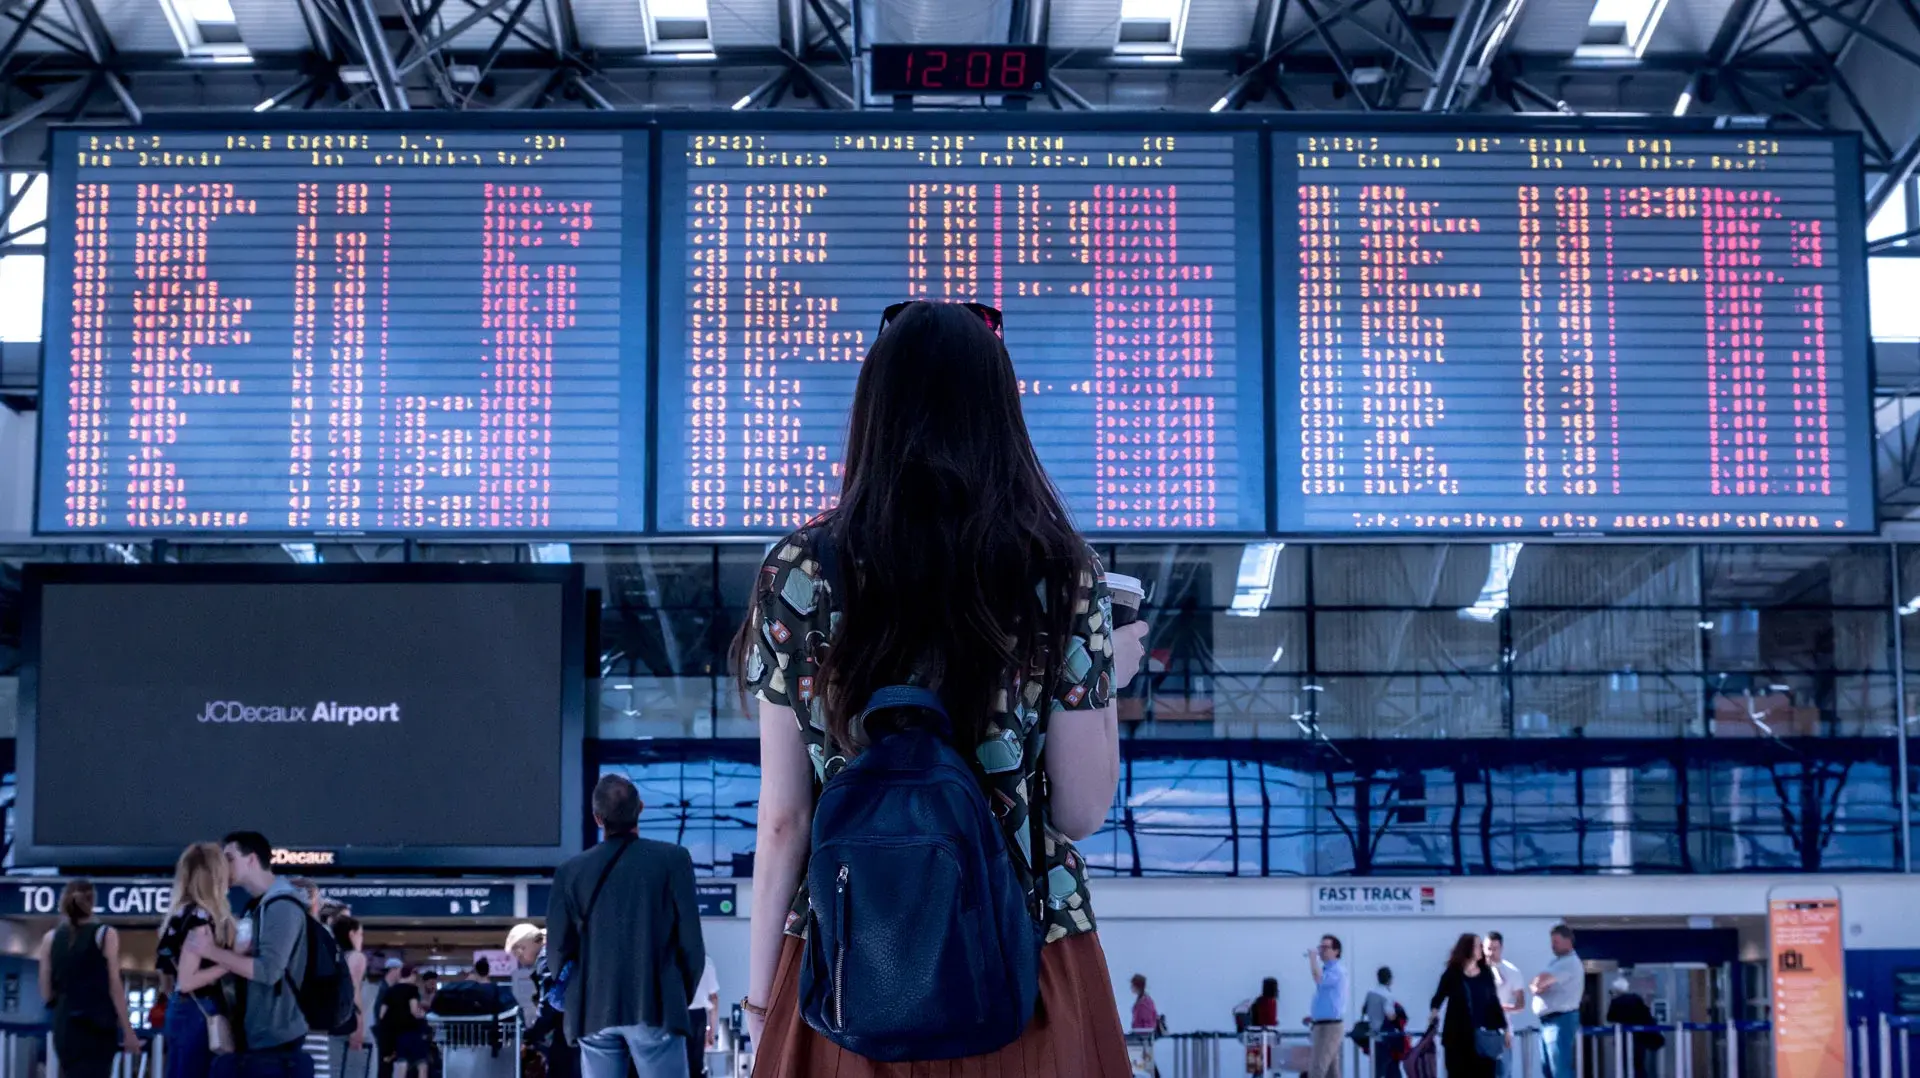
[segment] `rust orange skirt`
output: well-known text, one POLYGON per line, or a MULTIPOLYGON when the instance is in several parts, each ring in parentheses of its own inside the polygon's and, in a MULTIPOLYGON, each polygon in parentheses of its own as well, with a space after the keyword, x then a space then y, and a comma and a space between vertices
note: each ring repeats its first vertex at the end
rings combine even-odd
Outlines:
POLYGON ((781 954, 762 1042, 756 1055, 754 1078, 1079 1078, 1130 1078, 1131 1069, 1104 954, 1096 934, 1079 934, 1044 946, 1039 974, 1039 1004, 1033 1021, 1018 1041, 994 1053, 957 1060, 915 1063, 878 1063, 839 1048, 807 1026, 797 1009, 803 941, 788 937, 781 954))

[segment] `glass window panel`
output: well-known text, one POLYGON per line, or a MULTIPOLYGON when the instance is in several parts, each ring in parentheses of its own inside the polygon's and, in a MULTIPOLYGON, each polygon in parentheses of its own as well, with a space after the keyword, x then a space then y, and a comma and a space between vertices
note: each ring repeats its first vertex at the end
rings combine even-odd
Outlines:
POLYGON ((1693 672, 1700 669, 1698 614, 1693 611, 1575 610, 1534 611, 1517 609, 1510 613, 1514 669, 1523 671, 1568 672, 1634 671, 1664 673, 1693 672))
POLYGON ((1244 617, 1232 614, 1211 614, 1206 617, 1210 626, 1211 668, 1221 673, 1258 674, 1304 671, 1307 654, 1304 613, 1263 611, 1255 617, 1244 617))
MULTIPOLYGON (((1148 605, 1158 613, 1182 607, 1223 610, 1232 606, 1247 544, 1118 544, 1106 558, 1108 569, 1140 578, 1149 588, 1148 605)), ((1297 607, 1305 604, 1305 548, 1298 544, 1279 544, 1265 608, 1297 607)))
POLYGON ((1514 675, 1512 705, 1516 736, 1551 737, 1575 736, 1641 738, 1673 738, 1698 733, 1701 713, 1700 681, 1696 676, 1622 672, 1596 675, 1514 675))
POLYGON ((1322 735, 1337 740, 1353 738, 1478 738, 1507 736, 1500 678, 1490 676, 1430 675, 1386 677, 1342 676, 1317 679, 1323 690, 1317 694, 1317 725, 1322 735))
POLYGON ((1707 668, 1712 671, 1773 670, 1802 671, 1856 670, 1890 670, 1890 618, 1885 612, 1874 610, 1795 608, 1733 611, 1708 611, 1703 622, 1713 627, 1703 632, 1707 668))
POLYGON ((661 677, 609 674, 601 679, 598 714, 590 714, 588 737, 609 740, 660 738, 713 738, 718 685, 711 677, 661 677))
MULTIPOLYGON (((1308 709, 1300 677, 1294 676, 1221 675, 1213 679, 1214 705, 1212 736, 1222 738, 1267 739, 1295 739, 1304 735, 1301 723, 1308 709)), ((1149 724, 1144 736, 1178 736, 1184 728, 1191 737, 1190 727, 1170 724, 1149 724)))
POLYGON ((1624 607, 1698 605, 1698 584, 1693 548, 1685 546, 1626 544, 1605 546, 1530 544, 1516 561, 1510 589, 1511 604, 1516 608, 1531 606, 1624 607))
POLYGON ((1711 545, 1700 548, 1706 592, 1703 605, 1715 608, 1825 605, 1884 606, 1889 602, 1888 559, 1885 547, 1809 543, 1770 545, 1711 545))
MULTIPOLYGON (((1473 605, 1487 579, 1491 548, 1483 545, 1396 544, 1392 545, 1319 545, 1312 550, 1312 594, 1315 603, 1324 606, 1446 607, 1457 609, 1473 605)), ((1519 562, 1526 561, 1524 549, 1519 562)))
POLYGON ((1234 817, 1230 804, 1228 761, 1217 756, 1194 759, 1150 758, 1131 760, 1126 772, 1113 869, 1147 875, 1233 875, 1243 868, 1236 853, 1234 817))
POLYGON ((1500 652, 1498 623, 1461 617, 1456 611, 1321 611, 1315 614, 1316 669, 1329 672, 1400 672, 1479 673, 1497 670, 1500 652))
POLYGON ((1871 334, 1875 341, 1920 341, 1920 304, 1912 303, 1912 297, 1920 294, 1920 259, 1903 256, 1869 258, 1869 301, 1871 334))
POLYGON ((1770 671, 1751 675, 1708 676, 1712 734, 1717 737, 1780 738, 1832 736, 1884 736, 1893 733, 1893 683, 1890 675, 1833 675, 1770 671))
POLYGON ((0 342, 36 342, 42 338, 42 310, 45 258, 41 255, 15 254, 0 256, 0 342))

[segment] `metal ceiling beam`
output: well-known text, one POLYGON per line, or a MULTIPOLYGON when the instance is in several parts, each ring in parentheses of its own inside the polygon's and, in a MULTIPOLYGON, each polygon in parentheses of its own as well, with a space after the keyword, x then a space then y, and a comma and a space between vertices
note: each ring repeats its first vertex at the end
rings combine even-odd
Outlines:
POLYGON ((1812 24, 1799 7, 1800 0, 1776 0, 1794 23, 1796 29, 1814 55, 1820 70, 1832 87, 1840 92, 1847 101, 1863 131, 1879 154, 1882 162, 1890 162, 1894 155, 1893 149, 1853 89, 1848 79, 1839 69, 1812 28, 1812 24))
MULTIPOLYGON (((513 0, 487 0, 476 4, 470 13, 450 27, 427 40, 417 48, 403 52, 404 60, 398 63, 395 70, 398 76, 405 76, 437 55, 449 45, 513 0)), ((518 16, 513 21, 518 22, 518 16)))
POLYGON ((343 0, 343 5, 359 45, 361 55, 382 108, 388 111, 406 111, 410 109, 406 91, 394 64, 382 26, 370 0, 343 0))
POLYGON ((71 99, 85 89, 85 82, 77 80, 66 84, 24 108, 0 120, 0 139, 4 139, 42 117, 70 103, 71 99))
POLYGON ((1424 112, 1450 112, 1453 98, 1459 88, 1460 79, 1474 45, 1480 38, 1494 0, 1464 0, 1438 62, 1436 76, 1429 88, 1421 107, 1424 112))
MULTIPOLYGON (((1527 0, 1505 0, 1504 6, 1490 22, 1484 41, 1478 43, 1479 55, 1471 70, 1471 74, 1463 76, 1462 83, 1469 83, 1476 88, 1485 84, 1496 60, 1500 58, 1507 39, 1524 10, 1527 0)), ((1448 110, 1455 113, 1464 111, 1471 102, 1471 95, 1455 95, 1448 110)), ((1551 104, 1547 106, 1556 111, 1564 111, 1564 106, 1550 97, 1528 87, 1523 88, 1551 104)))

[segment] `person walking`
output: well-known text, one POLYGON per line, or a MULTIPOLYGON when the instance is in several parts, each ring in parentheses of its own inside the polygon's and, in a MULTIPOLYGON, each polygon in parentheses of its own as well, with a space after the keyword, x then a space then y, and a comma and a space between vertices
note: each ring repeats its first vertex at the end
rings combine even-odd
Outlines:
POLYGON ((1431 1024, 1438 1024, 1445 1008, 1445 1023, 1442 1033, 1442 1047, 1448 1078, 1494 1078, 1496 1062, 1510 1045, 1511 1037, 1505 1013, 1500 1004, 1495 979, 1488 965, 1480 936, 1468 932, 1458 938, 1431 1004, 1431 1024))
POLYGON ((1392 993, 1393 972, 1389 966, 1377 969, 1376 982, 1364 998, 1362 1020, 1366 1025, 1367 1035, 1363 1045, 1372 1057, 1374 1078, 1401 1078, 1400 1056, 1404 1050, 1406 1015, 1392 993))
POLYGON ((1147 991, 1147 978, 1141 974, 1136 974, 1131 977, 1130 985, 1135 997, 1130 1016, 1129 1033, 1151 1035, 1157 1033, 1160 1019, 1156 1004, 1147 991))
POLYGON ((717 970, 710 954, 706 959, 699 983, 695 988, 690 999, 689 1028, 686 1044, 690 1074, 695 1078, 702 1078, 706 1073, 706 1054, 717 1045, 719 990, 717 970))
POLYGON ((1499 931, 1491 931, 1484 937, 1488 964, 1494 974, 1501 1005, 1513 1035, 1511 1049, 1502 1055, 1496 1066, 1496 1078, 1537 1078, 1538 1068, 1533 1061, 1538 1058, 1538 1047, 1533 1038, 1537 1036, 1538 1022, 1530 1007, 1528 983, 1517 966, 1504 956, 1504 937, 1499 931))
POLYGON ((173 983, 163 1030, 165 1047, 165 1078, 208 1078, 216 1048, 221 1054, 233 1052, 231 1010, 222 982, 227 971, 185 951, 186 939, 203 928, 222 946, 233 947, 237 927, 229 902, 230 879, 224 855, 217 844, 206 842, 188 846, 176 862, 170 911, 162 923, 156 946, 156 969, 173 983), (227 1023, 222 1044, 212 1044, 210 1034, 215 1018, 227 1023))
POLYGON ((1550 944, 1554 958, 1530 985, 1535 995, 1533 1007, 1540 1020, 1543 1044, 1549 1078, 1575 1078, 1580 1016, 1585 986, 1585 967, 1576 951, 1574 930, 1563 923, 1555 926, 1550 933, 1550 944))
POLYGON ((420 985, 419 972, 411 968, 402 969, 398 982, 389 987, 379 1003, 375 1019, 383 1049, 391 1054, 392 1078, 426 1078, 431 1068, 433 1049, 431 1026, 427 1019, 428 1010, 420 985))
MULTIPOLYGON (((1613 996, 1608 1005, 1605 1021, 1610 1025, 1633 1027, 1650 1027, 1657 1024, 1657 1019, 1646 1000, 1638 994, 1631 991, 1629 981, 1623 976, 1612 981, 1613 996)), ((1658 1054, 1667 1042, 1664 1033, 1642 1028, 1628 1033, 1631 1063, 1630 1078, 1657 1078, 1658 1054)))
POLYGON ((187 937, 186 952, 221 967, 244 983, 240 997, 243 1019, 237 1060, 238 1078, 314 1078, 314 1060, 302 1047, 310 1026, 299 1005, 295 972, 306 970, 308 906, 306 896, 272 871, 271 844, 259 832, 239 831, 227 835, 221 844, 232 881, 253 897, 246 914, 251 941, 249 954, 221 946, 206 929, 196 930, 187 937))
POLYGON ((684 848, 637 837, 642 804, 636 787, 622 775, 608 774, 598 780, 591 797, 592 814, 604 837, 602 843, 562 864, 556 872, 548 938, 549 962, 578 965, 567 986, 564 1011, 567 1039, 578 1044, 584 1078, 625 1078, 629 1058, 640 1078, 688 1078, 689 998, 700 979, 705 957, 691 858, 684 848))
MULTIPOLYGON (((1037 458, 1022 414, 1021 385, 1002 341, 1000 312, 982 305, 911 302, 890 306, 856 381, 838 506, 771 548, 733 648, 744 689, 757 698, 762 763, 746 1010, 761 1078, 906 1074, 906 1066, 876 1061, 823 1034, 802 1015, 808 943, 838 899, 804 888, 820 790, 867 753, 913 743, 928 761, 968 757, 997 832, 989 846, 966 848, 997 884, 985 902, 1000 909, 1008 869, 1045 935, 1037 960, 1037 1007, 1004 993, 1035 991, 1029 951, 954 955, 954 974, 1004 986, 978 1013, 1030 1015, 1008 1044, 1010 1021, 991 1026, 995 1048, 967 1053, 957 1046, 989 1039, 940 1022, 938 1007, 899 1018, 886 1044, 950 1035, 961 1054, 943 1068, 950 1075, 1125 1077, 1131 1069, 1092 906, 1086 862, 1074 844, 1102 826, 1118 781, 1117 709, 1112 698, 1140 669, 1145 622, 1116 629, 1101 565, 1077 531, 1037 458), (863 721, 878 690, 902 687, 915 702, 863 721)), ((936 949, 905 926, 922 896, 881 896, 887 883, 843 879, 839 892, 897 930, 910 946, 936 949)), ((854 813, 860 787, 841 785, 835 805, 854 813)), ((828 1005, 816 994, 805 1003, 810 1013, 828 1005)))
POLYGON ((505 946, 519 964, 533 971, 534 1004, 530 1012, 531 1018, 525 1034, 525 1041, 541 1053, 546 1063, 547 1078, 573 1078, 578 1072, 577 1048, 568 1044, 564 1031, 565 987, 570 967, 556 971, 549 961, 546 945, 546 931, 532 924, 519 924, 509 932, 505 946))
POLYGON ((346 973, 354 989, 354 1013, 350 1022, 329 1034, 329 1057, 332 1078, 367 1078, 373 1071, 368 1053, 369 1017, 360 1001, 360 988, 366 982, 367 956, 364 951, 364 931, 360 922, 349 914, 337 913, 329 927, 340 950, 346 973))
POLYGON ((1340 1078, 1347 998, 1347 986, 1341 941, 1335 936, 1327 935, 1322 937, 1316 949, 1306 954, 1315 987, 1307 1020, 1311 1034, 1311 1067, 1308 1078, 1340 1078))
POLYGON ((67 882, 59 899, 60 923, 43 936, 36 953, 40 994, 52 1011, 53 1045, 61 1073, 72 1078, 109 1078, 117 1052, 124 1052, 132 1060, 138 1056, 142 1046, 130 1023, 120 971, 120 943, 117 931, 94 920, 96 889, 90 880, 78 879, 67 882))

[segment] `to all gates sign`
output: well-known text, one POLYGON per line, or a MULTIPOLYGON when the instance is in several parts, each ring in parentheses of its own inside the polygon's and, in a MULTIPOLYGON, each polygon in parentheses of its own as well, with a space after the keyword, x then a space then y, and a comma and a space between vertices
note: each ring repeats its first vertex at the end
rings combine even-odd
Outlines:
POLYGON ((1809 899, 1771 899, 1769 918, 1774 1075, 1778 1078, 1846 1078, 1847 1054, 1846 997, 1840 902, 1837 897, 1809 899))
POLYGON ((1318 884, 1313 886, 1312 913, 1315 917, 1368 916, 1437 916, 1440 912, 1440 889, 1437 883, 1416 883, 1318 884))

